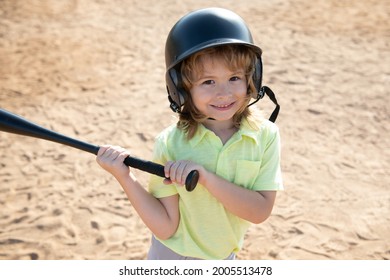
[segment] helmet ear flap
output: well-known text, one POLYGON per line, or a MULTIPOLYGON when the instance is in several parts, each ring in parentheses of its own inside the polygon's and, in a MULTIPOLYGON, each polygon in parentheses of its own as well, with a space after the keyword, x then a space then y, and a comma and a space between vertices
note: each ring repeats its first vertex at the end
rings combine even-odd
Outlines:
POLYGON ((186 94, 181 85, 182 84, 181 80, 180 75, 176 69, 174 68, 173 68, 168 71, 167 70, 166 75, 167 88, 169 103, 170 101, 170 108, 175 112, 180 112, 180 110, 185 101, 186 94))
POLYGON ((258 95, 263 93, 261 93, 262 79, 262 65, 261 56, 258 55, 255 64, 255 69, 252 77, 253 81, 256 90, 257 91, 252 93, 252 98, 256 99, 260 99, 264 96, 260 96, 258 95))

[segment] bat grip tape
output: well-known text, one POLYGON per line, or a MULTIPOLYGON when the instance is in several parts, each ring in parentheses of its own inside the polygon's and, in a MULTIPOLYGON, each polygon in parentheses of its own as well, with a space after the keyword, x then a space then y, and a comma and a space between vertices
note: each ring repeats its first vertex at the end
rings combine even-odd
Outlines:
MULTIPOLYGON (((135 157, 131 157, 129 156, 124 160, 124 164, 131 167, 162 177, 165 178, 164 166, 161 165, 153 162, 144 160, 135 157)), ((199 172, 196 170, 192 170, 189 174, 186 179, 185 186, 187 191, 193 191, 197 184, 199 177, 199 172)))

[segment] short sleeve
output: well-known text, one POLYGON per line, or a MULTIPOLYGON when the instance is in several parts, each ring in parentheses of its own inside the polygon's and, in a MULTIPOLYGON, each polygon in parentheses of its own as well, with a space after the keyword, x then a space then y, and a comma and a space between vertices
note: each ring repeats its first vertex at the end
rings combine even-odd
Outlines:
POLYGON ((253 189, 258 191, 267 190, 283 190, 283 185, 280 162, 281 160, 281 146, 280 135, 279 130, 275 124, 271 126, 267 127, 267 131, 263 135, 262 139, 262 143, 264 146, 264 151, 259 168, 260 168, 258 175, 254 183, 253 189))
MULTIPOLYGON (((177 188, 173 185, 165 185, 163 182, 164 178, 155 175, 151 175, 148 188, 150 193, 157 198, 168 197, 177 194, 177 188)), ((170 160, 168 155, 166 141, 164 141, 164 138, 161 134, 158 138, 157 136, 154 146, 152 161, 159 164, 163 165, 170 160)))

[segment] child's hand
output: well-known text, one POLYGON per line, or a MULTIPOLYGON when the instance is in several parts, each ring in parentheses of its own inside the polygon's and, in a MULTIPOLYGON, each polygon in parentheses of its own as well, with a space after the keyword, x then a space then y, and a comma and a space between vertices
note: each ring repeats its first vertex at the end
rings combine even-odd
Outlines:
POLYGON ((203 167, 193 162, 185 160, 180 160, 178 161, 169 161, 166 163, 164 167, 165 177, 169 178, 171 179, 165 179, 164 182, 166 184, 176 183, 180 185, 185 185, 185 183, 186 179, 190 172, 194 170, 198 170, 198 172, 203 169, 203 167))
POLYGON ((106 145, 102 145, 99 149, 96 160, 100 166, 111 174, 118 179, 129 175, 130 168, 123 163, 125 158, 131 154, 123 148, 116 146, 106 145))

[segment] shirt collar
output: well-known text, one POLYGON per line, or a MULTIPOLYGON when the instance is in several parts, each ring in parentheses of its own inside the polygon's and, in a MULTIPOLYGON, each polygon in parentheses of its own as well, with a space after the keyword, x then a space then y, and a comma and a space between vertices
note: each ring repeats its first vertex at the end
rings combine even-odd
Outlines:
POLYGON ((241 123, 240 129, 239 129, 238 133, 239 133, 243 136, 244 136, 248 137, 252 139, 257 143, 255 144, 259 144, 259 139, 258 139, 260 128, 260 126, 255 122, 246 118, 244 118, 241 123))
MULTIPOLYGON (((241 123, 240 128, 237 132, 240 136, 244 136, 248 137, 252 139, 257 143, 255 144, 259 144, 259 140, 258 137, 260 129, 259 125, 257 124, 253 121, 249 120, 246 118, 244 118, 241 123)), ((204 126, 200 124, 194 136, 190 141, 190 146, 194 147, 201 142, 206 135, 207 134, 212 132, 204 126)))
POLYGON ((202 141, 206 134, 211 133, 211 131, 201 124, 199 124, 196 132, 192 138, 190 140, 190 144, 193 148, 194 147, 202 141))

